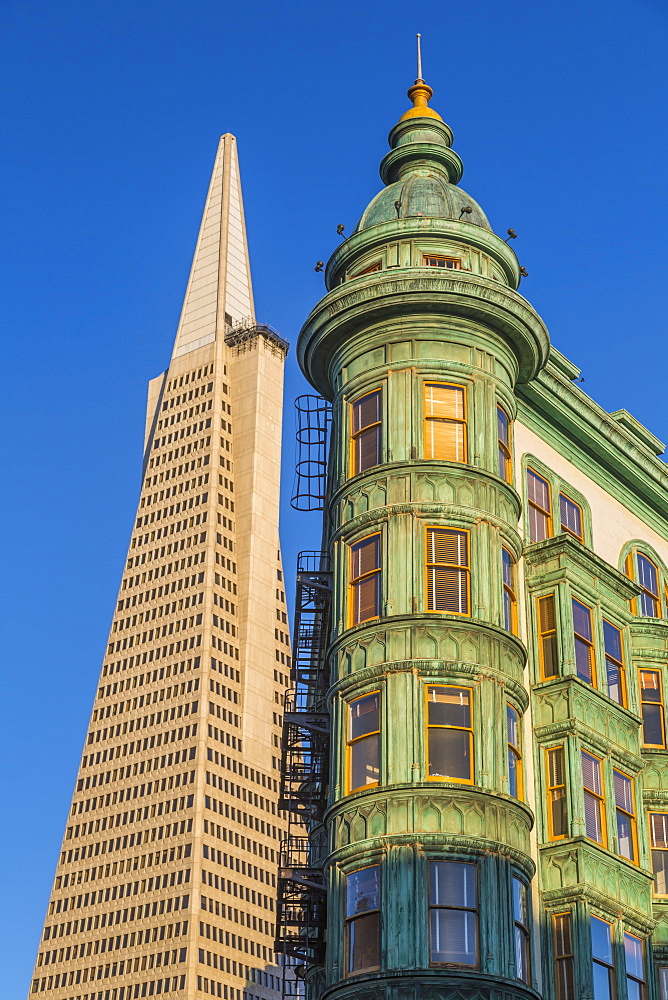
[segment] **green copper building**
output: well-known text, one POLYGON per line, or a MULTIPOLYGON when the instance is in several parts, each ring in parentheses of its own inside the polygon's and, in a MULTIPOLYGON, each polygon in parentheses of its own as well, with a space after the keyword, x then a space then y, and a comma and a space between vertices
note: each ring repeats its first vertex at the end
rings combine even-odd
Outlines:
POLYGON ((285 845, 281 872, 277 949, 303 964, 311 1000, 529 1000, 666 1000, 668 996, 668 756, 665 720, 668 649, 668 471, 658 457, 664 446, 625 410, 607 414, 578 387, 578 369, 551 346, 544 322, 518 290, 522 270, 508 242, 494 233, 481 207, 459 185, 462 169, 449 126, 427 105, 432 91, 420 78, 408 92, 413 104, 391 131, 380 173, 385 185, 326 264, 326 293, 306 321, 297 343, 301 368, 316 392, 332 405, 322 553, 303 556, 299 571, 295 693, 285 703, 284 804, 300 814, 310 830, 310 845, 296 833, 285 845))

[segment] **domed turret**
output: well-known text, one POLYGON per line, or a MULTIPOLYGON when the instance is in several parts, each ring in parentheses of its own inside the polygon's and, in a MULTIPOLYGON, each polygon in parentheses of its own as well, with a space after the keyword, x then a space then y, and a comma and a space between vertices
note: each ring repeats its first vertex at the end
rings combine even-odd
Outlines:
POLYGON ((415 217, 463 220, 491 231, 491 227, 482 209, 465 191, 457 186, 463 172, 462 161, 451 147, 453 137, 451 129, 428 104, 433 90, 419 78, 407 93, 414 103, 389 134, 390 151, 384 158, 380 167, 380 174, 386 186, 368 205, 356 227, 355 232, 390 221, 415 217))

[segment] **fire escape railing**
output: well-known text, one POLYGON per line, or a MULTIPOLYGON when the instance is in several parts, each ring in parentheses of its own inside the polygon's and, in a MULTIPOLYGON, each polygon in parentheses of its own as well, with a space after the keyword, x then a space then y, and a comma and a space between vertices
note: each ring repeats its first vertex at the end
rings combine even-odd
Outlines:
POLYGON ((325 852, 322 823, 326 805, 329 762, 330 721, 326 698, 329 685, 325 655, 330 628, 332 577, 327 554, 319 552, 301 552, 298 559, 293 640, 292 689, 285 694, 279 808, 287 812, 288 830, 280 850, 275 951, 283 956, 283 996, 294 996, 308 969, 323 965, 325 951, 326 895, 322 859, 325 852))

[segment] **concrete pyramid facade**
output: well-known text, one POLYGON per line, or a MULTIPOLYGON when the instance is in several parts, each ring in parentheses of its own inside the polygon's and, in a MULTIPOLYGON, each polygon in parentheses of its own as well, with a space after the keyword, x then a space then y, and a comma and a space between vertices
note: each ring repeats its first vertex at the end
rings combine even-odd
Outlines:
POLYGON ((149 384, 143 477, 139 504, 29 995, 60 1000, 128 1000, 143 996, 252 998, 272 999, 281 993, 280 971, 274 963, 275 873, 285 823, 277 809, 282 701, 290 670, 287 620, 278 528, 283 363, 288 346, 267 328, 256 327, 235 137, 226 134, 220 141, 170 366, 149 384))

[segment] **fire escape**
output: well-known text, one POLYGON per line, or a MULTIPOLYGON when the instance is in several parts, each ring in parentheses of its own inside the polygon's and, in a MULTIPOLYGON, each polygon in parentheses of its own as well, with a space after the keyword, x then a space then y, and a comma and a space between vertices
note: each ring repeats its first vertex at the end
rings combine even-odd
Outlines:
POLYGON ((320 552, 301 552, 298 558, 293 643, 292 690, 285 695, 282 756, 280 808, 288 814, 288 831, 280 851, 275 951, 283 955, 284 975, 284 996, 300 995, 302 981, 308 969, 323 965, 325 951, 326 895, 322 864, 327 851, 323 821, 327 797, 330 723, 326 700, 329 682, 325 656, 330 627, 332 575, 327 554, 320 552))
MULTIPOLYGON (((303 551, 298 557, 293 635, 292 688, 285 694, 279 808, 287 813, 288 823, 286 838, 282 841, 279 862, 275 952, 283 958, 283 997, 305 996, 307 982, 314 984, 321 977, 325 951, 326 915, 326 891, 323 864, 328 851, 323 821, 327 800, 329 760, 330 721, 327 705, 329 682, 326 654, 330 631, 332 576, 329 556, 325 552, 303 551)), ((292 506, 301 511, 324 510, 327 473, 327 440, 331 417, 331 406, 319 396, 299 396, 295 402, 297 422, 296 435, 298 450, 292 506)))

